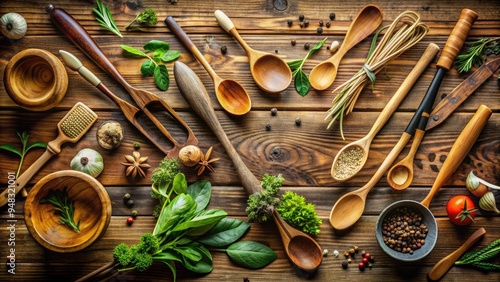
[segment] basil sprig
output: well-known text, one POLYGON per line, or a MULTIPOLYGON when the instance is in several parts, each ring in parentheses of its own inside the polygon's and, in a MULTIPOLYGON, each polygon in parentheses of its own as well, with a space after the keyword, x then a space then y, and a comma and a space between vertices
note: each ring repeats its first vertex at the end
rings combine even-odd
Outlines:
POLYGON ((310 83, 308 78, 302 68, 305 62, 313 53, 321 48, 328 38, 327 37, 321 41, 312 48, 307 54, 304 59, 287 62, 288 65, 292 71, 292 76, 294 79, 294 85, 297 92, 302 96, 306 95, 310 89, 310 83))

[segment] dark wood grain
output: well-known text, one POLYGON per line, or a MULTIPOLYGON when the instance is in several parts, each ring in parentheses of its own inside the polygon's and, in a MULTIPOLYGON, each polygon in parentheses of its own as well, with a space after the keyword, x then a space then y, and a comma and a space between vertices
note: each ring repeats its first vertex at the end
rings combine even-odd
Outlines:
MULTIPOLYGON (((345 141, 340 136, 338 124, 328 131, 324 119, 333 99, 332 91, 355 74, 364 64, 373 35, 369 36, 346 54, 340 63, 336 81, 325 91, 311 91, 304 98, 297 94, 292 84, 281 94, 270 97, 253 83, 245 50, 218 25, 213 13, 217 8, 225 12, 248 44, 257 50, 274 53, 288 60, 302 59, 308 51, 303 48, 305 43, 313 45, 328 36, 325 45, 307 60, 303 68, 307 75, 314 66, 333 55, 325 48, 335 40, 342 42, 351 22, 367 1, 268 0, 220 1, 180 0, 175 6, 163 0, 139 1, 143 5, 134 10, 123 1, 102 0, 110 7, 118 26, 123 27, 143 8, 152 8, 157 11, 159 23, 142 31, 123 30, 124 37, 120 38, 102 29, 95 20, 92 10, 96 3, 91 0, 0 1, 0 14, 19 12, 28 21, 28 32, 23 39, 12 41, 0 36, 0 73, 4 73, 8 61, 19 51, 29 48, 43 48, 57 56, 60 49, 73 53, 116 95, 129 102, 135 103, 125 89, 73 44, 52 22, 44 8, 50 3, 67 11, 87 30, 109 60, 131 86, 154 94, 170 105, 194 132, 203 151, 214 145, 213 157, 222 158, 213 165, 217 173, 205 173, 199 178, 191 168, 182 168, 190 184, 201 178, 209 180, 214 188, 209 208, 223 208, 231 217, 246 219, 245 210, 247 195, 227 153, 207 125, 190 107, 174 82, 172 62, 166 64, 171 77, 168 91, 159 91, 151 77, 142 77, 139 70, 143 60, 125 54, 118 45, 124 44, 139 48, 152 39, 169 42, 172 49, 181 51, 180 61, 192 68, 206 86, 217 117, 233 146, 253 175, 260 179, 264 173, 283 175, 286 180, 282 189, 295 191, 314 204, 323 223, 316 241, 330 252, 311 281, 425 281, 427 273, 438 261, 463 244, 475 230, 484 226, 487 235, 472 248, 483 247, 500 236, 500 216, 480 210, 473 225, 458 228, 449 221, 444 207, 452 196, 469 193, 465 186, 465 178, 470 171, 494 184, 500 184, 500 114, 498 71, 488 79, 441 124, 426 133, 415 157, 415 173, 412 185, 404 191, 391 190, 383 176, 369 194, 363 217, 345 234, 335 234, 328 221, 329 212, 336 200, 346 193, 362 186, 369 180, 396 143, 422 99, 436 71, 439 54, 424 72, 391 118, 374 139, 366 165, 356 177, 344 183, 334 182, 329 173, 335 153, 346 144, 367 134, 376 119, 431 42, 443 48, 463 9, 468 8, 479 14, 465 42, 500 36, 500 3, 496 0, 431 2, 379 0, 370 2, 379 6, 385 16, 382 25, 387 25, 406 9, 416 11, 430 30, 423 40, 391 62, 379 73, 373 89, 366 87, 360 95, 353 112, 344 119, 345 141), (426 259, 416 264, 401 264, 384 254, 375 241, 374 227, 379 213, 392 202, 405 199, 420 201, 428 194, 455 140, 481 104, 487 105, 494 112, 464 160, 435 196, 429 208, 437 219, 439 235, 436 247, 426 259), (174 17, 218 75, 238 80, 248 92, 252 101, 252 110, 243 117, 230 116, 218 105, 211 77, 162 21, 168 16, 174 17), (342 257, 333 257, 333 249, 342 253, 355 245, 375 255, 373 269, 361 272, 357 269, 358 255, 346 271, 341 268, 342 257), (330 28, 323 27, 323 34, 317 34, 318 20, 328 21, 332 11, 337 15, 330 28), (298 17, 302 13, 311 24, 306 28, 300 28, 298 17), (278 108, 277 116, 271 116, 270 108, 278 108), (296 117, 302 120, 301 126, 294 125, 296 117), (227 53, 222 55, 220 49, 227 46, 227 53), (285 21, 289 19, 294 21, 290 28, 285 21), (272 127, 266 132, 266 124, 272 127)), ((9 274, 5 263, 0 266, 0 281, 72 281, 111 261, 113 247, 120 243, 135 244, 142 233, 154 229, 155 220, 151 215, 156 201, 150 197, 151 168, 144 179, 125 178, 124 155, 132 153, 135 140, 142 144, 140 151, 153 168, 166 156, 126 120, 119 107, 75 72, 67 68, 69 84, 66 96, 54 109, 42 112, 31 112, 20 108, 7 96, 4 84, 0 82, 0 144, 20 145, 15 131, 28 130, 31 141, 49 142, 57 137, 57 123, 79 100, 99 114, 98 122, 75 144, 67 143, 27 184, 28 191, 43 177, 55 171, 69 169, 69 163, 79 150, 88 147, 98 150, 104 157, 105 169, 98 179, 108 191, 113 207, 111 222, 104 236, 88 248, 73 254, 60 254, 45 249, 32 238, 24 222, 24 198, 17 196, 14 215, 16 227, 15 234, 16 275, 9 274), (116 120, 124 126, 125 138, 121 146, 112 151, 103 150, 96 142, 96 128, 105 120, 116 120), (139 215, 131 227, 125 223, 132 210, 124 205, 122 195, 132 193, 139 215)), ((215 264, 211 274, 198 276, 178 266, 178 281, 241 281, 245 275, 252 281, 303 281, 292 268, 286 257, 276 226, 271 224, 253 224, 243 239, 263 242, 277 252, 278 259, 263 269, 250 270, 235 266, 223 252, 212 252, 215 264)), ((499 281, 499 272, 484 273, 471 268, 452 266, 442 281, 476 280, 481 281, 499 281)), ((129 272, 118 277, 116 281, 173 281, 170 272, 163 264, 155 264, 147 273, 129 272)), ((459 74, 453 66, 444 76, 434 105, 471 74, 459 74)), ((4 206, 0 211, 0 248, 0 257, 10 256, 9 212, 4 206)), ((16 171, 19 158, 14 154, 0 150, 0 186, 6 187, 9 173, 16 171)), ((32 149, 24 160, 23 171, 43 153, 43 149, 32 149)), ((183 127, 165 124, 174 137, 185 138, 183 127)), ((408 144, 396 161, 404 157, 410 148, 408 144)), ((494 191, 498 204, 500 194, 494 191)), ((150 131, 160 137, 160 132, 150 131)))

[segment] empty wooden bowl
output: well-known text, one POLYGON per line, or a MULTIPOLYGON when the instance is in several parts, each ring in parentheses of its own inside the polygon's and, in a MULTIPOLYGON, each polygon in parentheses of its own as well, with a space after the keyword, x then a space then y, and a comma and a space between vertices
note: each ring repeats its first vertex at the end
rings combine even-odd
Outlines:
POLYGON ((32 48, 21 51, 12 57, 5 69, 4 76, 4 82, 7 93, 16 104, 25 109, 33 111, 45 111, 57 105, 65 95, 68 85, 68 77, 64 66, 60 60, 53 54, 45 50, 32 48))
POLYGON ((46 248, 53 251, 64 253, 79 251, 89 246, 105 232, 110 222, 112 206, 107 192, 99 181, 89 175, 82 172, 70 170, 65 170, 53 173, 46 176, 36 183, 27 196, 25 204, 25 221, 29 231, 36 241, 46 248), (74 222, 80 221, 80 232, 77 232, 67 225, 59 223, 59 213, 55 212, 53 204, 49 203, 40 203, 40 201, 48 195, 51 190, 62 190, 66 189, 68 200, 74 201, 74 222))

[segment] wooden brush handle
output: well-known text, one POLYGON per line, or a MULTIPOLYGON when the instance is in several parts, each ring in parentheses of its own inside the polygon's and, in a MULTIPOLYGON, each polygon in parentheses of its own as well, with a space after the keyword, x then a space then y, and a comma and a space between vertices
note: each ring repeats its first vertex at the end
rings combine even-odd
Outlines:
POLYGON ((186 65, 178 61, 174 62, 174 76, 177 84, 183 95, 193 109, 207 124, 219 140, 231 159, 238 174, 244 188, 248 195, 251 195, 261 190, 260 181, 255 177, 242 160, 225 133, 210 103, 208 94, 202 82, 196 74, 186 65))
POLYGON ((467 240, 467 241, 456 250, 450 254, 439 261, 428 273, 428 278, 435 281, 440 279, 453 265, 467 250, 484 236, 486 232, 485 228, 480 228, 473 233, 467 240))
POLYGON ((462 162, 474 144, 485 125, 492 113, 492 112, 486 105, 481 105, 468 123, 462 131, 454 143, 436 178, 435 182, 426 198, 421 203, 427 207, 429 207, 431 201, 434 196, 441 187, 454 172, 462 162))
POLYGON ((470 29, 472 25, 476 20, 478 16, 475 12, 469 9, 463 9, 461 13, 460 17, 450 35, 448 38, 441 55, 437 63, 437 67, 449 70, 453 64, 456 57, 459 53, 466 39, 470 29))

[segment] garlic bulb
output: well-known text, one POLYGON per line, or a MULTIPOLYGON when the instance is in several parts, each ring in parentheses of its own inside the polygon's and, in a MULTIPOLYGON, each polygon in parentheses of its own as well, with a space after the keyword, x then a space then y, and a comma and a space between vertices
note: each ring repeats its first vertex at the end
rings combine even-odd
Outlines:
POLYGON ((75 157, 71 161, 70 165, 71 169, 83 172, 88 174, 94 177, 96 177, 103 171, 104 167, 103 158, 101 154, 94 149, 86 148, 79 151, 75 157))
POLYGON ((202 153, 202 152, 199 147, 193 145, 189 145, 184 147, 179 151, 179 159, 182 164, 188 167, 191 167, 199 163, 201 159, 202 153))
POLYGON ((26 34, 27 28, 27 23, 25 19, 20 14, 11 12, 3 15, 0 19, 0 30, 4 36, 10 39, 14 39, 16 40, 22 38, 26 34))
POLYGON ((496 202, 494 194, 490 191, 485 194, 480 198, 479 203, 480 208, 487 211, 493 211, 496 213, 500 213, 500 212, 496 206, 496 202))
POLYGON ((465 182, 466 182, 466 186, 469 191, 474 195, 478 197, 480 197, 487 193, 489 188, 494 189, 500 189, 500 187, 487 182, 484 180, 478 177, 471 171, 468 175, 465 182))

